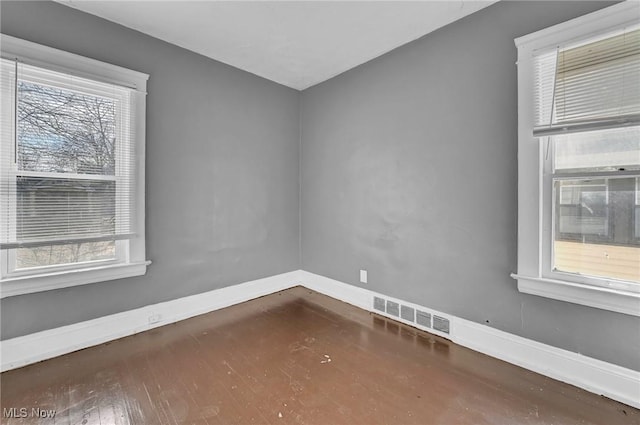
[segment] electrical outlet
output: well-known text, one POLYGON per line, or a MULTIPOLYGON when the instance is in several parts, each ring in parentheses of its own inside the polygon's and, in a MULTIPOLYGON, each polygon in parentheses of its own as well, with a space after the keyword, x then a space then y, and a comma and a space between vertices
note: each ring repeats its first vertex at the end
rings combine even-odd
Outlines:
POLYGON ((151 324, 156 323, 162 320, 162 315, 160 314, 153 314, 148 317, 148 323, 151 324))
POLYGON ((367 275, 367 270, 362 270, 361 268, 360 273, 360 282, 363 283, 367 283, 368 276, 367 275))

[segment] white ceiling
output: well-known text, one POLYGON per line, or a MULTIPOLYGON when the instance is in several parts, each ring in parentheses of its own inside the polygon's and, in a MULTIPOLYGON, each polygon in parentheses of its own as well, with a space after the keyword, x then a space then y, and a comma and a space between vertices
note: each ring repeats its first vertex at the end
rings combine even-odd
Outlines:
POLYGON ((497 1, 458 0, 436 1, 181 1, 123 1, 57 0, 66 5, 93 14, 287 86, 301 90, 317 84, 485 7, 497 1))

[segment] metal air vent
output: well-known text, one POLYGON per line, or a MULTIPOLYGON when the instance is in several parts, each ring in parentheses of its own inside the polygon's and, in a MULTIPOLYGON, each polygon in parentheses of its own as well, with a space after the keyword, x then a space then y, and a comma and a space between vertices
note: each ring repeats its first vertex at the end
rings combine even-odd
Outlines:
POLYGON ((391 315, 398 317, 399 315, 399 304, 394 302, 390 301, 387 300, 386 305, 386 312, 391 315))
POLYGON ((435 315, 433 317, 433 329, 434 329, 447 334, 450 332, 450 322, 448 319, 435 315))
POLYGON ((401 307, 401 315, 400 315, 402 319, 412 322, 414 322, 415 318, 415 311, 413 308, 403 305, 401 307))
POLYGON ((385 312, 385 300, 381 298, 378 297, 374 297, 374 309, 383 312, 385 312))
POLYGON ((431 328, 431 314, 426 312, 420 311, 418 310, 416 314, 416 323, 420 325, 429 328, 431 328))

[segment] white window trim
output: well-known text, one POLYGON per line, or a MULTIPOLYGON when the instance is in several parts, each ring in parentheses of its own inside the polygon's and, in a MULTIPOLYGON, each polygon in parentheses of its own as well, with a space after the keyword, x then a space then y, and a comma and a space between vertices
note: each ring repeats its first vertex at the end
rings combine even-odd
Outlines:
MULTIPOLYGON (((146 260, 145 237, 145 165, 146 87, 149 76, 146 74, 9 36, 0 33, 0 48, 2 57, 11 60, 16 59, 24 63, 89 79, 118 85, 133 89, 136 102, 135 116, 137 189, 135 226, 137 230, 136 235, 129 240, 128 261, 113 264, 93 263, 84 267, 52 271, 33 275, 0 278, 0 298, 130 277, 144 275, 147 267, 151 262, 146 260)), ((4 262, 7 254, 3 249, 0 256, 4 262)))
POLYGON ((589 285, 583 282, 560 279, 552 279, 545 276, 544 265, 549 248, 544 246, 544 232, 550 230, 544 228, 550 220, 545 220, 545 205, 552 200, 545 200, 543 193, 544 186, 542 170, 544 166, 542 144, 537 142, 532 133, 533 125, 533 58, 534 52, 602 33, 606 33, 638 22, 640 15, 640 9, 635 1, 627 1, 514 40, 518 50, 518 264, 518 273, 510 275, 518 281, 518 288, 521 292, 598 308, 640 317, 640 293, 617 288, 615 281, 602 280, 602 286, 589 285))

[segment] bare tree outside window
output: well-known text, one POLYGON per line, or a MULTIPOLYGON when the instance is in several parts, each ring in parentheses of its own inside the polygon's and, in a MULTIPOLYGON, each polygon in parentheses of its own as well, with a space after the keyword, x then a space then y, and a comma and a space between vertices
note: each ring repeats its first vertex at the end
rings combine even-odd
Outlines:
MULTIPOLYGON (((19 173, 17 180, 17 232, 21 239, 36 240, 42 236, 42 222, 46 223, 49 239, 52 232, 62 239, 85 237, 115 233, 116 193, 115 169, 116 161, 116 102, 112 99, 19 80, 18 87, 18 120, 17 161, 19 173)), ((17 249, 17 269, 115 258, 115 241, 101 241, 66 244, 61 244, 17 249)))

